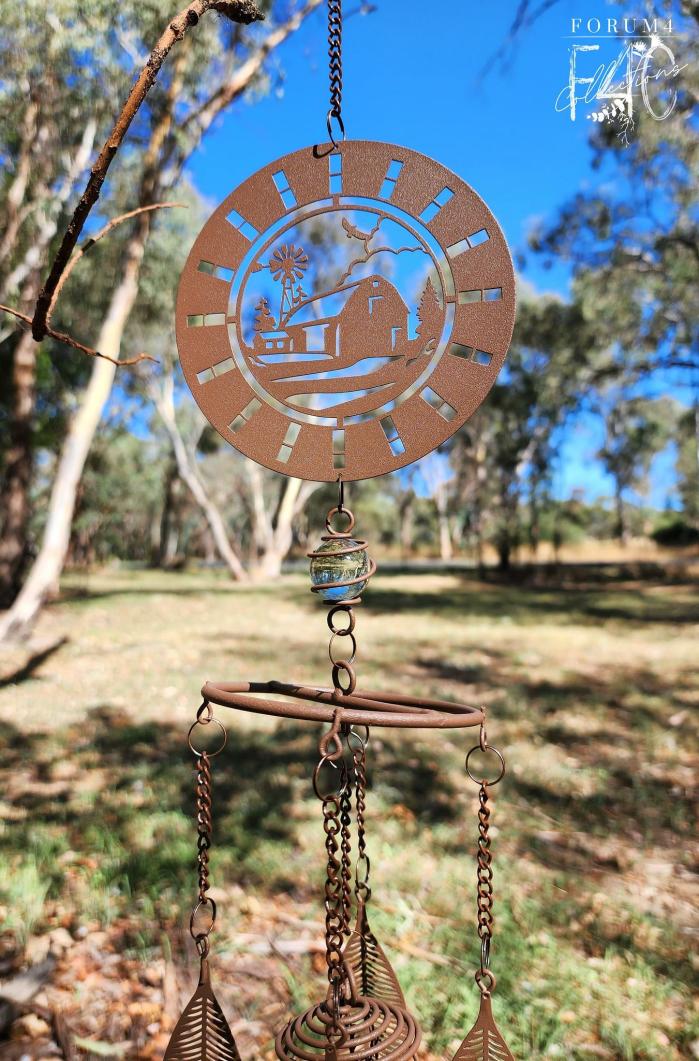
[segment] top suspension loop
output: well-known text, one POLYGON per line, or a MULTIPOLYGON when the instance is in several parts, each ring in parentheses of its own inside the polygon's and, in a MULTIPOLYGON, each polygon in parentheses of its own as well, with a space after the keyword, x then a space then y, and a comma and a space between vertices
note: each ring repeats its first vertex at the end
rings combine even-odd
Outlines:
POLYGON ((342 0, 328 0, 328 38, 330 107, 327 114, 327 132, 335 150, 339 148, 338 138, 344 140, 346 135, 342 115, 342 0))

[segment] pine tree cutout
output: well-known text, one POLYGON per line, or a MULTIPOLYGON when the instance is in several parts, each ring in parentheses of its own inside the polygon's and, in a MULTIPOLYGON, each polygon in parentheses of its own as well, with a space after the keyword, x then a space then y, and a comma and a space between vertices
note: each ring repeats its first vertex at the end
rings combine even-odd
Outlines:
POLYGON ((263 332, 276 330, 276 322, 270 311, 268 299, 262 295, 255 306, 256 315, 254 322, 254 330, 257 332, 263 332))

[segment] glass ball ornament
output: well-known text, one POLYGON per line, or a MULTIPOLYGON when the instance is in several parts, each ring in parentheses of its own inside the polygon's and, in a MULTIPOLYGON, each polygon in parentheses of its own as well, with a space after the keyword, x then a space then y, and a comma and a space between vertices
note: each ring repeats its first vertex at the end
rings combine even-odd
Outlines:
POLYGON ((310 570, 311 583, 314 588, 327 586, 327 588, 319 589, 318 593, 322 600, 331 603, 338 603, 352 599, 360 595, 366 587, 370 570, 370 563, 365 543, 352 538, 332 538, 323 541, 311 557, 310 570), (332 583, 342 582, 359 578, 347 586, 333 586, 332 583))

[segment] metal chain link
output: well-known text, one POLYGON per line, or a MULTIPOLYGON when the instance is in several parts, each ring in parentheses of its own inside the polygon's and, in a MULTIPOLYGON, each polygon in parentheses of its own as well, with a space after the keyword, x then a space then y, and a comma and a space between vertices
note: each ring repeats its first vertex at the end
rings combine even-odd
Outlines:
POLYGON ((482 945, 481 968, 484 973, 489 968, 490 944, 494 924, 493 907, 493 877, 491 844, 489 832, 490 816, 487 786, 481 785, 479 791, 477 871, 477 904, 478 934, 482 945))
POLYGON ((351 835, 350 831, 351 823, 351 787, 348 782, 343 788, 340 799, 341 842, 340 846, 341 852, 342 904, 343 926, 343 934, 348 935, 350 931, 351 907, 351 835))
POLYGON ((344 138, 345 131, 342 116, 342 0, 328 0, 328 23, 330 108, 327 117, 328 130, 334 147, 338 146, 332 131, 332 119, 336 120, 344 138))
POLYGON ((209 886, 209 851, 212 841, 212 786, 211 761, 207 753, 203 751, 198 760, 196 778, 197 837, 198 897, 200 903, 206 902, 209 886))
POLYGON ((466 771, 469 777, 479 785, 478 831, 477 852, 477 929, 480 942, 480 964, 475 978, 481 993, 487 997, 496 986, 496 979, 490 968, 491 944, 495 920, 493 915, 494 895, 490 826, 491 810, 489 804, 489 788, 500 782, 505 772, 505 762, 502 754, 488 743, 485 720, 485 708, 483 714, 478 744, 470 750, 466 758, 466 771), (479 752, 493 756, 497 759, 498 771, 495 776, 488 779, 482 774, 478 780, 469 766, 472 755, 479 752))
POLYGON ((343 985, 346 978, 342 952, 344 941, 343 880, 342 876, 341 845, 338 839, 342 832, 341 809, 343 797, 348 788, 348 774, 340 738, 342 709, 337 709, 330 731, 322 737, 319 743, 320 760, 315 768, 313 782, 315 793, 322 803, 323 824, 327 859, 326 881, 324 890, 326 963, 328 980, 331 987, 329 1022, 325 1031, 329 1043, 338 1046, 346 1039, 346 1033, 340 1021, 340 1009, 343 985), (323 792, 320 787, 320 774, 326 763, 338 771, 337 784, 333 791, 323 792))
POLYGON ((366 745, 369 735, 368 729, 364 740, 353 729, 352 733, 359 743, 353 749, 353 761, 355 776, 355 792, 358 854, 355 873, 355 893, 357 900, 366 903, 371 895, 371 890, 368 884, 370 869, 370 862, 366 850, 365 819, 367 779, 366 766, 366 745), (360 869, 363 865, 365 874, 360 877, 360 869))

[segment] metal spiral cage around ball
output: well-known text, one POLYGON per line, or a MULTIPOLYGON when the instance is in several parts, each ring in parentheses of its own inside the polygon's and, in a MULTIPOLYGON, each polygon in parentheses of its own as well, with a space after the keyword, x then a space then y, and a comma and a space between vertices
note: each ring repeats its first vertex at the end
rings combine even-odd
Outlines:
MULTIPOLYGON (((349 509, 339 506, 330 510, 326 518, 326 527, 328 534, 321 536, 321 542, 338 541, 347 541, 346 547, 333 552, 332 557, 342 558, 356 552, 366 552, 369 547, 367 541, 354 537, 353 532, 355 521, 354 515, 349 509), (332 526, 332 518, 337 514, 345 516, 348 520, 348 527, 343 531, 337 531, 332 526)), ((368 570, 364 573, 351 578, 310 586, 313 593, 324 593, 329 590, 342 589, 355 585, 367 584, 376 571, 376 562, 367 555, 368 563, 368 570)), ((358 593, 356 597, 340 600, 329 600, 324 602, 330 605, 349 605, 360 603, 362 594, 358 593)), ((327 558, 328 554, 319 549, 306 554, 310 560, 327 558)))
MULTIPOLYGON (((412 1015, 403 1007, 374 998, 358 995, 340 1004, 337 1023, 340 1033, 331 1055, 338 1061, 378 1061, 382 1059, 393 1061, 406 1061, 416 1056, 421 1040, 421 1029, 412 1015)), ((275 1043, 276 1054, 280 1061, 321 1061, 327 1057, 329 1044, 328 1034, 334 1024, 331 1000, 328 998, 291 1020, 277 1035, 275 1043)))

